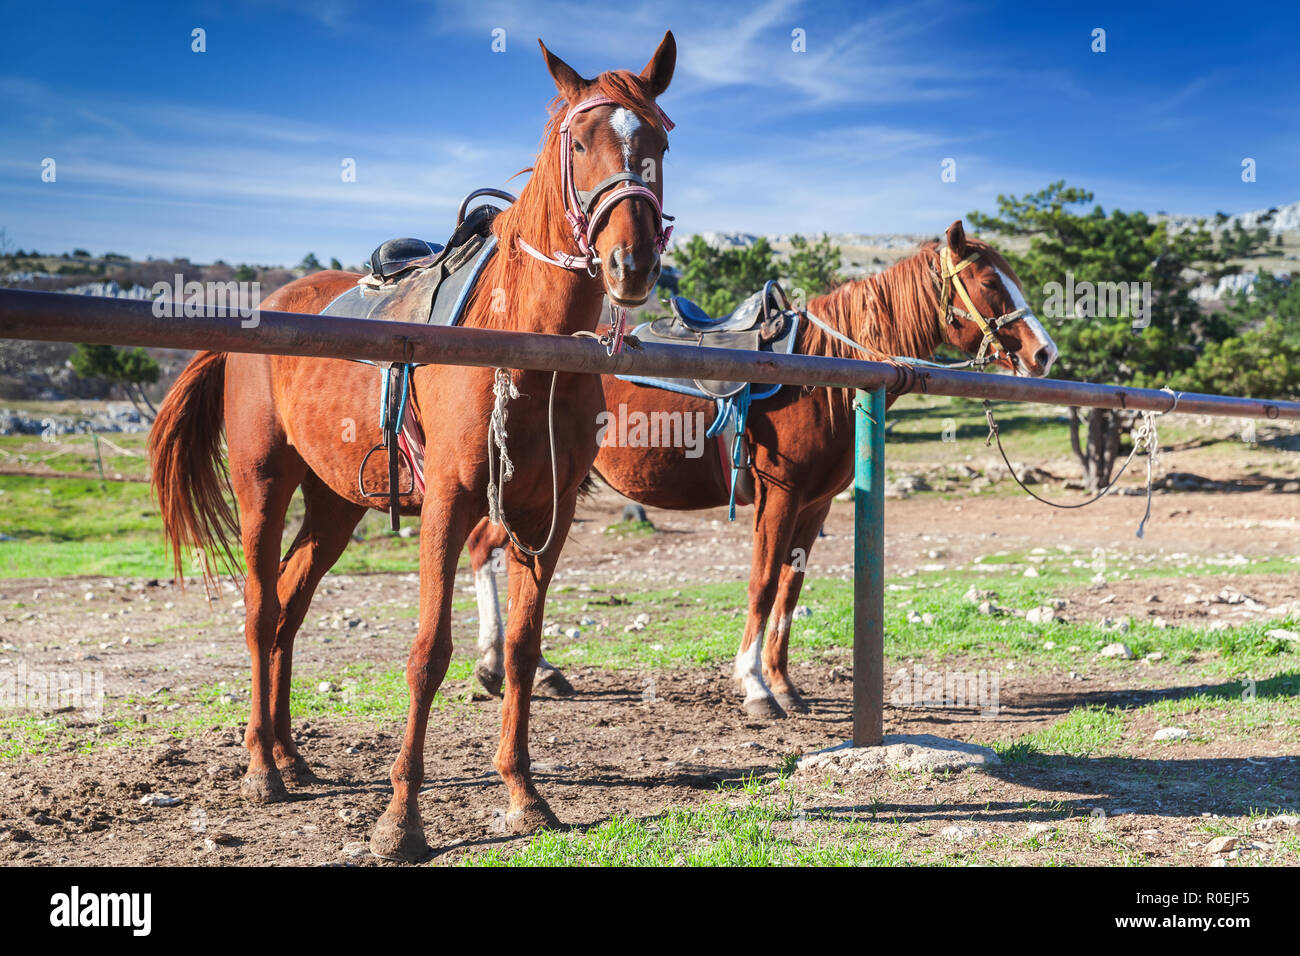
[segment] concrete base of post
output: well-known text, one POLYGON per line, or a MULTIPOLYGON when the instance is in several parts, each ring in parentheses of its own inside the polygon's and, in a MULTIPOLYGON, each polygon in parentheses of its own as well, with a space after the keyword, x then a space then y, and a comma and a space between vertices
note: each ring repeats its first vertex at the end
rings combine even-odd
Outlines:
POLYGON ((815 775, 832 774, 868 775, 889 770, 907 772, 943 772, 986 767, 1000 764, 1001 760, 991 748, 926 734, 908 735, 885 735, 881 746, 853 747, 847 743, 805 756, 798 761, 799 772, 815 775))

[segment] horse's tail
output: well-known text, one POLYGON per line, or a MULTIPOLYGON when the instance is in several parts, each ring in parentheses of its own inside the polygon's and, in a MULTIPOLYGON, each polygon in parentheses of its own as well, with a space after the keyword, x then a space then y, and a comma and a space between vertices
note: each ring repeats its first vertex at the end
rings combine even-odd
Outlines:
POLYGON ((158 502, 173 559, 176 578, 183 583, 183 556, 190 546, 197 549, 205 585, 213 580, 214 557, 237 577, 239 566, 232 549, 231 539, 238 540, 238 521, 229 500, 230 482, 222 451, 226 352, 200 352, 185 368, 163 401, 148 438, 153 494, 158 502))

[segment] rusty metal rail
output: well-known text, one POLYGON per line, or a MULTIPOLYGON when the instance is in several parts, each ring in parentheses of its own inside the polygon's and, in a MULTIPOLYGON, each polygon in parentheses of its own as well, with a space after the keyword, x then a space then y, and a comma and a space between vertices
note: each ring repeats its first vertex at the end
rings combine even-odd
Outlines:
MULTIPOLYGON (((1168 412, 1175 409, 1173 396, 1167 391, 1050 379, 1032 379, 945 369, 907 369, 888 363, 804 355, 780 355, 698 347, 648 345, 609 357, 595 341, 563 336, 466 328, 450 328, 262 310, 254 327, 247 327, 234 310, 208 309, 202 317, 156 318, 151 302, 0 289, 0 338, 416 362, 570 372, 706 378, 772 384, 843 386, 869 390, 883 386, 888 392, 919 391, 927 394, 1079 406, 1168 412)), ((1220 416, 1300 420, 1300 403, 1179 392, 1176 412, 1220 416)))

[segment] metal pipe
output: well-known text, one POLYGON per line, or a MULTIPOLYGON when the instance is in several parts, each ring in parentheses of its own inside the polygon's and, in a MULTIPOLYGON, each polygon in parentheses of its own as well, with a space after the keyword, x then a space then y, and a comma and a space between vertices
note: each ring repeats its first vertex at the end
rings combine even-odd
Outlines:
POLYGON ((884 643, 884 456, 885 391, 879 387, 869 391, 857 390, 854 401, 855 421, 853 682, 853 713, 851 745, 855 747, 876 746, 883 741, 884 643))
POLYGON ((1048 379, 1034 379, 944 369, 908 368, 889 363, 804 355, 780 355, 694 346, 645 345, 611 357, 593 340, 545 334, 436 326, 267 311, 244 321, 236 311, 208 307, 200 317, 156 318, 152 302, 0 288, 0 338, 415 362, 587 373, 704 378, 771 384, 844 387, 992 399, 1066 405, 1255 418, 1300 420, 1300 403, 1186 393, 1174 397, 1167 391, 1048 379))

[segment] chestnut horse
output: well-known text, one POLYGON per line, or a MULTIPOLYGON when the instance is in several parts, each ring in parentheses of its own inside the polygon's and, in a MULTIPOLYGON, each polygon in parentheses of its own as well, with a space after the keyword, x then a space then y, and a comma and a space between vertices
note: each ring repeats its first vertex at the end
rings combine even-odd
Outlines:
MULTIPOLYGON (((835 496, 849 486, 854 473, 854 422, 849 389, 784 387, 772 398, 751 404, 746 429, 755 495, 754 538, 748 597, 748 616, 734 670, 746 714, 770 718, 785 717, 785 710, 808 711, 787 670, 790 631, 808 557, 835 496), (768 619, 776 611, 771 640, 764 643, 768 619)), ((966 236, 959 220, 947 230, 946 247, 935 240, 877 275, 847 283, 808 303, 808 313, 859 346, 833 336, 804 316, 796 349, 803 354, 866 358, 931 357, 943 342, 967 354, 984 356, 1016 374, 1046 376, 1057 355, 1056 346, 1025 302, 1019 282, 1006 260, 986 243, 966 236)), ((593 468, 613 489, 641 504, 673 510, 712 508, 728 504, 730 486, 720 454, 687 457, 681 448, 618 447, 609 442, 610 430, 593 468)), ((489 555, 502 544, 497 530, 481 522, 469 539, 480 599, 480 657, 475 674, 494 694, 500 685, 500 627, 489 555)), ((665 412, 711 421, 716 411, 712 401, 603 376, 606 408, 651 416, 665 412)))
MULTIPOLYGON (((357 478, 364 452, 379 441, 379 378, 374 367, 342 360, 204 352, 194 358, 165 399, 150 438, 154 486, 176 560, 191 546, 233 562, 228 537, 238 531, 247 563, 245 636, 252 660, 251 714, 244 739, 251 759, 240 790, 253 803, 287 799, 285 780, 305 785, 314 779, 291 733, 289 706, 293 642, 319 581, 342 553, 367 507, 383 507, 359 493, 357 478), (300 486, 306 507, 302 526, 283 558, 281 544, 287 506, 300 486), (237 526, 224 493, 231 486, 240 508, 237 526), (220 459, 223 423, 228 447, 229 479, 220 459)), ((502 511, 521 544, 541 545, 551 527, 554 543, 536 556, 521 545, 508 548, 510 608, 500 740, 494 763, 508 790, 507 824, 521 834, 556 821, 531 781, 527 732, 546 592, 572 519, 577 494, 594 461, 596 420, 604 399, 596 376, 427 365, 414 370, 411 387, 426 441, 424 492, 401 496, 401 511, 420 516, 420 619, 405 671, 410 695, 406 732, 391 772, 393 797, 371 836, 372 853, 409 861, 429 854, 418 805, 429 707, 452 657, 451 608, 455 570, 467 535, 487 510, 489 481, 488 440, 496 382, 520 395, 509 408, 508 451, 515 473, 503 490, 502 511)), ((570 335, 595 331, 605 295, 622 306, 643 303, 656 285, 664 242, 661 176, 644 180, 631 170, 661 169, 670 124, 654 101, 669 86, 677 55, 670 32, 641 74, 613 70, 588 81, 541 45, 557 93, 537 164, 517 201, 494 219, 499 250, 486 266, 463 314, 466 326, 570 335)), ((268 309, 317 314, 361 277, 343 271, 321 271, 287 285, 264 302, 268 309)), ((376 459, 366 487, 385 487, 383 464, 376 459)))

